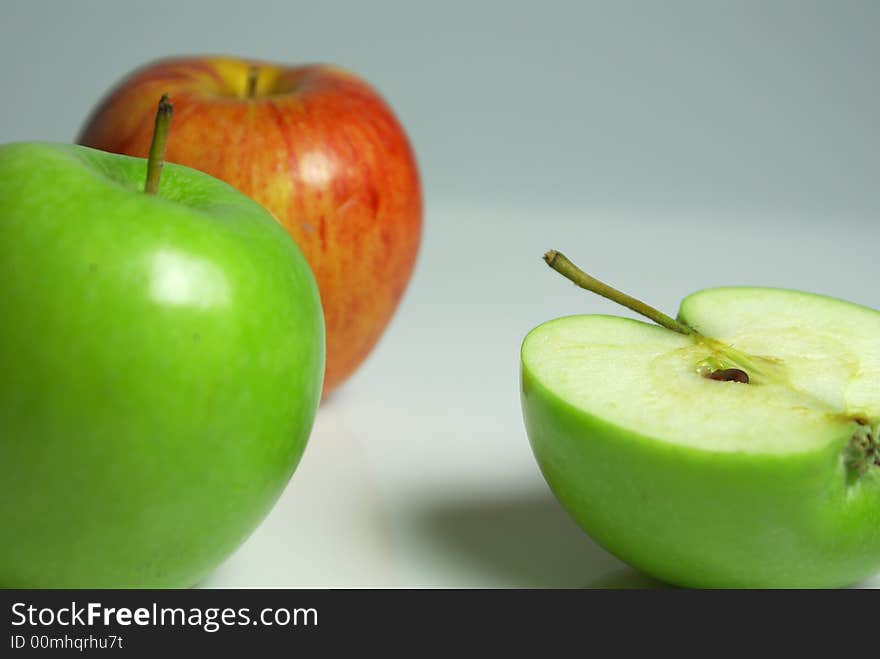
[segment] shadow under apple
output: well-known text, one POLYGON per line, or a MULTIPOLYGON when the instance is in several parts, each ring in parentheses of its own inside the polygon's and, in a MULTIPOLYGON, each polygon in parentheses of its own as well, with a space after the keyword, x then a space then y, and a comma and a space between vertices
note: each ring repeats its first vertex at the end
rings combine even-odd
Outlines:
POLYGON ((329 403, 322 403, 304 456, 286 489, 265 520, 241 548, 199 586, 204 588, 229 587, 357 588, 370 587, 387 587, 393 584, 392 543, 387 516, 382 504, 380 492, 369 471, 366 455, 357 437, 348 427, 340 406, 334 402, 345 392, 334 392, 329 403))
POLYGON ((631 569, 599 546, 576 525, 549 491, 530 491, 460 494, 445 500, 434 497, 414 506, 412 523, 422 543, 429 544, 449 562, 467 570, 462 586, 482 587, 567 588, 655 588, 662 585, 631 569))

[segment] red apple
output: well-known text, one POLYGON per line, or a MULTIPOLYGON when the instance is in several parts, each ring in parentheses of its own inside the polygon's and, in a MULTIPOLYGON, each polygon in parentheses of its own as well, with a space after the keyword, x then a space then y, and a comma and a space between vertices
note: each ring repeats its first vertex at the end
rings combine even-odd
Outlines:
POLYGON ((204 171, 226 181, 270 210, 302 249, 316 276, 325 316, 327 347, 324 395, 351 375, 373 348, 393 314, 410 277, 420 242, 422 210, 420 183, 414 155, 404 131, 387 104, 365 81, 339 68, 322 65, 292 67, 223 57, 195 57, 160 60, 136 71, 120 83, 92 114, 77 142, 110 152, 146 157, 148 153, 157 99, 168 93, 176 106, 172 138, 169 143, 166 159, 204 171))

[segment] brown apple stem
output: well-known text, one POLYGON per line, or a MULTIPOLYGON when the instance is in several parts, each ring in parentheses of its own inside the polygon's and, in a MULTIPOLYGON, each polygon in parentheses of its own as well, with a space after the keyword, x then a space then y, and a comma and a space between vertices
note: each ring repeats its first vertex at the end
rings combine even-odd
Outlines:
POLYGON ((544 254, 544 259, 550 267, 580 287, 620 304, 666 328, 679 333, 696 337, 701 337, 694 329, 676 320, 656 309, 594 278, 579 268, 560 252, 552 250, 544 254))
POLYGON ((246 86, 246 98, 251 99, 255 97, 260 70, 258 66, 255 65, 250 67, 247 77, 246 86))
POLYGON ((160 98, 157 110, 147 166, 147 173, 144 193, 154 195, 158 193, 162 169, 164 164, 166 145, 173 111, 173 107, 168 98, 167 93, 160 98))

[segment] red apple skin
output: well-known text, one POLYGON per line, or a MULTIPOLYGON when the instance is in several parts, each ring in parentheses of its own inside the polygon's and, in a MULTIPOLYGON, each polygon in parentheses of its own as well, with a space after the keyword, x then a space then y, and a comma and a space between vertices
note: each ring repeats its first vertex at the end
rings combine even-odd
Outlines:
POLYGON ((96 108, 77 140, 81 144, 111 152, 147 157, 159 96, 169 94, 175 109, 166 156, 169 161, 199 169, 229 183, 270 210, 301 248, 316 276, 325 316, 327 351, 324 396, 348 378, 370 353, 395 311, 414 268, 421 236, 422 198, 416 161, 407 136, 389 106, 365 81, 335 66, 315 65, 292 67, 225 57, 190 57, 159 60, 138 70, 122 81, 96 108), (257 73, 254 94, 248 97, 249 72, 257 73))

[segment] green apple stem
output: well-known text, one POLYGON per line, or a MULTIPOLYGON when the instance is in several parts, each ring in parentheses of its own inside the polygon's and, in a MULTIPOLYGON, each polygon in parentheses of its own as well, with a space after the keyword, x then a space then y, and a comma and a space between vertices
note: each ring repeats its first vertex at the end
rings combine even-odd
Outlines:
POLYGON ((679 333, 696 337, 700 336, 694 329, 678 321, 656 309, 594 278, 582 270, 572 262, 563 254, 552 249, 544 255, 544 259, 549 266, 578 286, 619 304, 641 315, 666 328, 679 333))
POLYGON ((173 111, 173 107, 168 98, 167 93, 160 98, 157 110, 147 166, 147 174, 144 193, 154 195, 158 193, 162 169, 164 164, 166 145, 173 111))
POLYGON ((626 294, 598 280, 584 272, 560 252, 552 250, 544 254, 544 259, 550 267, 580 287, 620 304, 645 317, 663 327, 687 336, 704 345, 720 358, 700 365, 700 373, 711 379, 744 383, 765 382, 788 382, 784 367, 770 359, 746 354, 716 339, 702 335, 693 328, 626 294))
POLYGON ((247 76, 245 98, 252 99, 255 97, 260 71, 258 66, 255 65, 250 67, 247 76))

